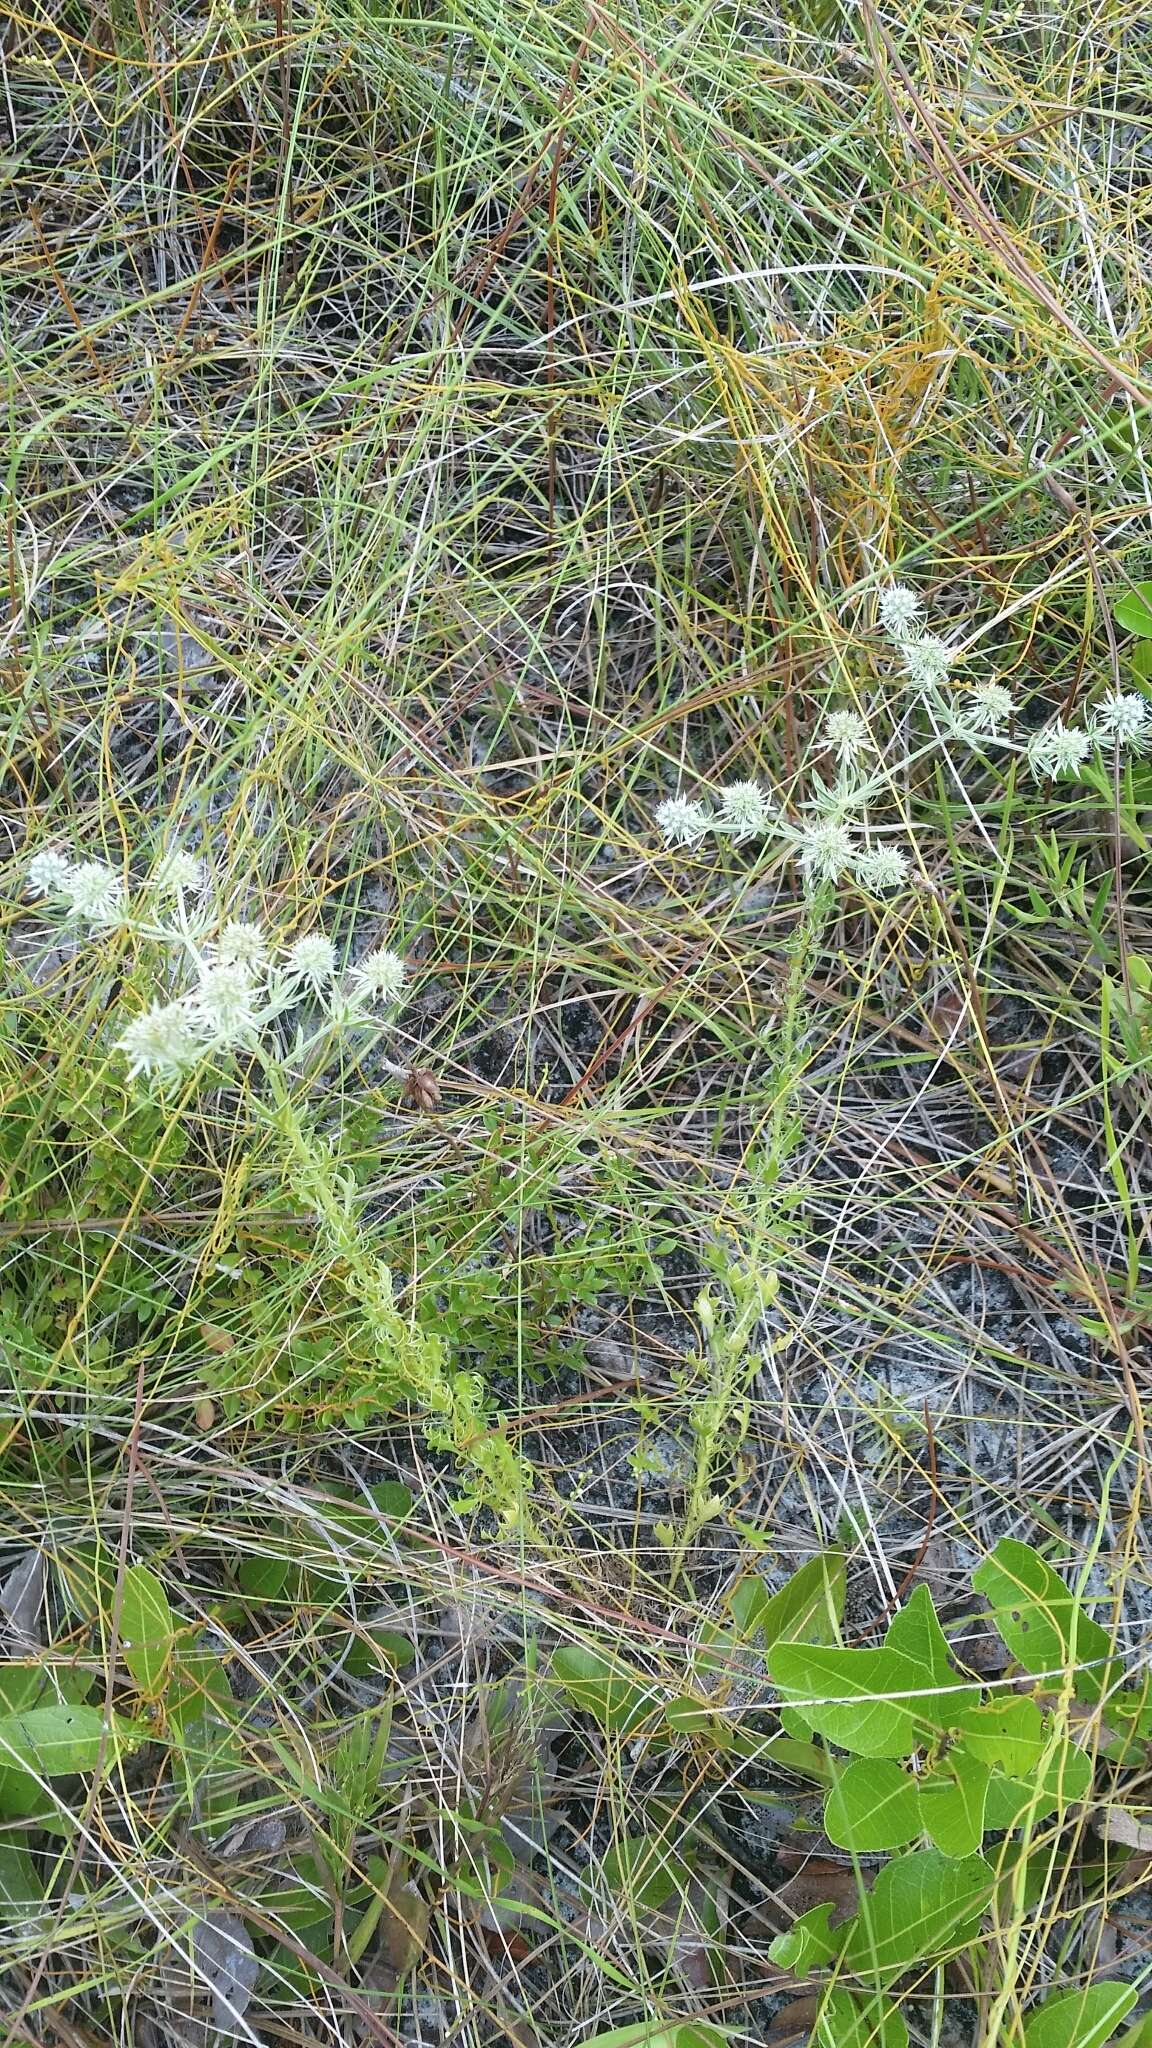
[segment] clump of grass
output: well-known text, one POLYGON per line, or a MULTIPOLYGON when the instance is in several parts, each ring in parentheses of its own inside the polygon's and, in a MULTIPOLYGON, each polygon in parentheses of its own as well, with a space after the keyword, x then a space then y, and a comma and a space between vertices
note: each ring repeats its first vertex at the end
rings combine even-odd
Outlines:
MULTIPOLYGON (((672 1692, 749 1574, 775 1587, 814 1549, 845 1551, 852 1639, 870 1642, 919 1576, 958 1632, 973 1565, 1003 1534, 1026 1535, 1087 1590, 1129 1667, 1145 1654, 1149 1595, 1141 1348, 1152 1292, 1146 1253, 1148 850, 1138 583, 1150 574, 1141 38, 1123 3, 1080 17, 795 12, 477 7, 453 17, 337 7, 31 10, 5 44, 14 146, 0 288, 9 376, 6 542, 0 1415, 6 1699, 118 1718, 81 1767, 21 1794, 0 1768, 2 1992, 11 2029, 186 2041, 190 2030, 569 2044, 652 2014, 764 2039, 798 1988, 765 1976, 764 1908, 794 1878, 811 1818, 743 1671, 706 1693, 672 1756, 588 1712, 552 1732, 547 1660, 568 1647, 672 1692), (117 877, 177 846, 210 863, 252 923, 329 935, 342 962, 402 941, 412 983, 385 1037, 345 1035, 282 1097, 247 1056, 198 1089, 151 1093, 106 1049, 157 996, 156 957, 124 928, 52 936, 23 891, 28 859, 70 846, 117 877), (452 1625, 462 1574, 483 1589, 484 1629, 452 1625), (898 646, 883 612, 894 582, 919 599, 898 646), (842 816, 812 806, 848 784, 867 798, 842 816), (583 1372, 590 1335, 615 1371, 583 1372)), ((1088 1821, 1056 1830, 1038 1895, 1015 1900, 902 2008, 916 2043, 1017 2038, 1041 1991, 1147 1969, 1136 1871, 1088 1821)), ((1130 1813, 1141 1793, 1103 1762, 1091 1811, 1130 1813)))

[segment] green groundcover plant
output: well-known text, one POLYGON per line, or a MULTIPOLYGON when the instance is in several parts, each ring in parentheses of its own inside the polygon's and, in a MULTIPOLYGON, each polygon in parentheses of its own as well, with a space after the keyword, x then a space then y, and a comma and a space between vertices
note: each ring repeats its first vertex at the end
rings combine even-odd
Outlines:
MULTIPOLYGON (((711 1628, 696 1654, 694 1694, 660 1698, 635 1674, 587 1649, 560 1650, 552 1670, 570 1699, 618 1739, 646 1737, 658 1747, 687 1736, 808 1779, 822 1788, 824 1833, 858 1870, 858 1908, 846 1917, 833 1900, 810 1908, 771 1947, 772 1960, 793 1977, 824 1986, 815 2039, 831 2048, 903 2048, 909 2037, 900 1991, 980 1942, 983 1928, 1038 1908, 1050 1884, 1061 1834, 1075 1814, 1091 1807, 1095 1777, 1138 1769, 1152 1734, 1152 1705, 1146 1684, 1129 1685, 1108 1633, 1042 1555, 1023 1542, 1005 1538, 974 1572, 973 1586, 1008 1657, 1008 1674, 990 1683, 961 1670, 924 1584, 895 1612, 880 1643, 864 1647, 844 1642, 845 1558, 835 1552, 816 1557, 773 1595, 759 1578, 743 1580, 730 1600, 731 1624, 711 1628), (753 1736, 699 1696, 737 1672, 746 1680, 751 1651, 775 1725, 768 1737, 753 1736)), ((1024 2048, 1092 2048, 1109 2038, 1137 2002, 1134 1985, 1107 1983, 1040 1999, 1024 2025, 1024 2048)))

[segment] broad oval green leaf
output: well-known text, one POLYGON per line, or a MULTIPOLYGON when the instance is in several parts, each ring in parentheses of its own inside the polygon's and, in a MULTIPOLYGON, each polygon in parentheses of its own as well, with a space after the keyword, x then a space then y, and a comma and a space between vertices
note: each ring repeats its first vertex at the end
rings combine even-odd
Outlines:
POLYGON ((1011 1654, 1028 1672, 1048 1678, 1054 1690, 1069 1670, 1074 1671, 1077 1695, 1095 1702, 1117 1683, 1113 1646, 1108 1633, 1087 1614, 1054 1569, 1031 1546, 1005 1537, 973 1573, 973 1587, 991 1602, 996 1627, 1011 1654))
POLYGON ((35 1911, 43 1904, 43 1886, 38 1876, 29 1851, 20 1842, 0 1843, 0 1920, 22 1918, 35 1911))
POLYGON ((1036 1777, 1021 1781, 995 1772, 990 1781, 985 1817, 985 1828, 1008 1831, 1043 1820, 1061 1808, 1076 1804, 1085 1798, 1091 1786, 1093 1767, 1090 1757, 1072 1743, 1064 1742, 1036 1777))
POLYGON ((961 1746, 966 1753, 989 1766, 997 1766, 1009 1776, 1024 1777, 1038 1765, 1044 1746, 1044 1736, 1041 1712, 1036 1702, 1028 1697, 1008 1694, 981 1706, 969 1707, 958 1724, 961 1746))
POLYGON ((729 2048, 730 2036, 703 2022, 660 2022, 653 2020, 610 2030, 595 2035, 582 2044, 582 2048, 729 2048))
POLYGON ((922 1781, 919 1790, 919 1803, 922 1826, 936 1847, 950 1857, 965 1858, 977 1852, 983 1840, 985 1816, 991 1773, 987 1765, 959 1750, 954 1750, 943 1766, 922 1781))
POLYGON ((906 1605, 894 1616, 886 1634, 885 1647, 896 1651, 924 1668, 935 1691, 934 1695, 914 1704, 918 1720, 940 1732, 950 1731, 980 1699, 980 1686, 963 1680, 954 1665, 927 1586, 922 1585, 916 1588, 906 1605))
POLYGON ((1024 2030, 1025 2048, 1100 2048, 1136 2004, 1138 1995, 1136 1987, 1117 1983, 1102 1983, 1050 1996, 1028 2016, 1024 2030))
POLYGON ((834 1930, 829 1924, 836 1907, 836 1901, 830 1900, 822 1902, 798 1917, 790 1929, 772 1941, 769 1948, 770 1959, 781 1968, 800 1978, 808 1977, 813 1971, 830 1966, 844 1945, 850 1923, 846 1921, 834 1930))
POLYGON ((843 1649, 817 1645, 779 1644, 768 1653, 768 1670, 793 1715, 809 1730, 860 1756, 908 1757, 918 1747, 916 1697, 931 1691, 931 1673, 891 1648, 843 1649))
POLYGON ((551 1675, 579 1710, 590 1713, 605 1731, 622 1738, 631 1734, 647 1719, 659 1711, 659 1703, 654 1695, 644 1689, 638 1674, 626 1672, 595 1650, 578 1645, 558 1647, 551 1659, 551 1675))
POLYGON ((883 1757, 859 1758, 839 1771, 827 1797, 824 1814, 825 1829, 832 1842, 841 1848, 867 1853, 902 1847, 920 1835, 923 1827, 918 1783, 894 1761, 883 1757))
POLYGON ((995 1885, 995 1874, 981 1856, 953 1860, 936 1849, 908 1851, 882 1867, 872 1891, 862 1897, 860 1910, 851 1924, 843 1952, 843 1965, 855 1974, 885 1979, 896 1977, 913 1963, 945 1956, 964 1946, 973 1938, 995 1885))
POLYGON ((16 1766, 49 1777, 93 1770, 102 1759, 107 1762, 136 1745, 143 1736, 132 1724, 114 1715, 109 1722, 101 1710, 92 1706, 58 1704, 0 1718, 0 1765, 16 1766))
POLYGON ((1152 582, 1140 582, 1116 601, 1113 609, 1116 622, 1124 630, 1135 634, 1144 639, 1152 639, 1152 582))
POLYGON ((22 1665, 14 1663, 0 1668, 0 1715, 7 1715, 20 1712, 30 1706, 44 1686, 44 1673, 32 1665, 22 1665))
POLYGON ((610 1890, 622 1896, 630 1906, 638 1908, 659 1908, 672 1898, 686 1896, 691 1880, 691 1873, 687 1864, 670 1849, 668 1843, 658 1835, 625 1837, 604 1855, 599 1874, 610 1890))
POLYGON ((120 1609, 120 1644, 125 1663, 140 1692, 148 1699, 158 1699, 166 1689, 171 1663, 174 1634, 172 1613, 164 1587, 154 1572, 141 1563, 128 1568, 124 1576, 120 1609))
POLYGON ((173 1664, 166 1706, 168 1724, 179 1732, 199 1718, 225 1718, 234 1701, 226 1665, 216 1652, 201 1648, 184 1649, 173 1664))

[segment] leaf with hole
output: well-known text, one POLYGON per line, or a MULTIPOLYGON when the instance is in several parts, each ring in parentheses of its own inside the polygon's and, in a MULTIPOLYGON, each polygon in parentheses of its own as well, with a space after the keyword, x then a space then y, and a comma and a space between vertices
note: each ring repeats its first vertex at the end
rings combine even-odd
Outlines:
POLYGON ((1106 1631, 1088 1616, 1055 1570, 1029 1545, 1005 1537, 973 1573, 973 1588, 989 1600, 997 1629, 1012 1656, 1029 1672, 1047 1678, 1050 1689, 1057 1689, 1070 1669, 1074 1671, 1077 1696, 1096 1702, 1117 1682, 1112 1641, 1106 1631))
POLYGON ((1117 1983, 1101 1983, 1047 1997, 1027 2018, 1024 2029, 1024 2048, 1101 2048, 1136 2004, 1138 1995, 1136 1987, 1117 1983))
POLYGON ((879 1871, 873 1890, 862 1898, 860 1911, 850 1925, 842 1956, 844 1967, 854 1974, 882 1979, 898 1976, 913 1963, 960 1950, 972 1941, 995 1884, 994 1872, 981 1856, 953 1860, 935 1849, 915 1850, 894 1858, 879 1871))
POLYGON ((0 1718, 0 1765, 21 1766, 44 1777, 62 1776, 94 1769, 101 1760, 108 1764, 140 1742, 145 1732, 115 1715, 109 1721, 99 1708, 80 1705, 54 1705, 0 1718))
POLYGON ((966 1754, 991 1767, 998 1767, 1010 1777, 1025 1777, 1039 1762, 1044 1746, 1044 1736, 1041 1712, 1035 1700, 1021 1695, 1004 1694, 986 1704, 967 1708, 958 1724, 959 1746, 966 1754))
POLYGON ((906 1846, 922 1832, 919 1784, 893 1760, 882 1757, 859 1758, 838 1771, 825 1802, 824 1825, 830 1840, 838 1846, 863 1854, 906 1846))
POLYGON ((905 1757, 918 1747, 917 1721, 909 1697, 931 1691, 931 1672, 890 1648, 842 1649, 824 1645, 777 1644, 768 1654, 768 1669, 791 1712, 807 1729, 849 1751, 866 1756, 905 1757))

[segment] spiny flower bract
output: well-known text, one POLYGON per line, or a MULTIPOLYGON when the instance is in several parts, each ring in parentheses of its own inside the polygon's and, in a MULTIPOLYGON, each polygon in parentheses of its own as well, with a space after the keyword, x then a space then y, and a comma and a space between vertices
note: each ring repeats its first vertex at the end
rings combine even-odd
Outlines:
POLYGON ((718 813, 715 821, 716 829, 738 841, 765 834, 774 823, 774 811, 771 803, 757 782, 748 780, 731 783, 720 792, 718 813))
POLYGON ((242 963, 234 961, 207 964, 198 984, 187 999, 190 1010, 217 1047, 226 1048, 249 1040, 257 1027, 256 1005, 257 991, 250 972, 242 963))
POLYGON ((845 826, 836 817, 814 819, 802 828, 798 849, 802 872, 809 883, 838 880, 853 871, 860 849, 845 826))
POLYGON ((122 878, 101 862, 88 861, 70 867, 60 887, 68 902, 68 917, 82 920, 95 927, 113 925, 123 918, 126 908, 126 895, 122 878))
POLYGON ((73 865, 69 858, 56 849, 44 849, 31 858, 27 868, 26 879, 28 890, 36 896, 56 896, 66 893, 73 865))
POLYGON ((918 689, 925 690, 940 688, 948 678, 953 659, 952 651, 935 635, 924 635, 918 639, 902 642, 901 657, 910 683, 918 689))
POLYGON ((200 1060, 204 1047, 204 1034, 199 1021, 186 1002, 177 1001, 156 1005, 129 1023, 115 1045, 128 1059, 128 1079, 143 1076, 163 1081, 179 1079, 200 1060))
POLYGON ((1113 691, 1104 697, 1097 707, 1093 723, 1093 735, 1139 754, 1144 752, 1152 741, 1152 705, 1139 693, 1113 691))
POLYGON ((164 853, 157 864, 151 879, 151 886, 156 893, 163 895, 186 891, 201 892, 206 885, 207 871, 205 863, 183 849, 175 846, 164 853))
POLYGON ((385 1005, 391 1005, 399 1001, 406 985, 407 971, 404 961, 396 954, 383 947, 363 956, 353 969, 349 978, 351 990, 359 1000, 378 1002, 385 1005))
POLYGON ((657 807, 655 818, 666 846, 682 845, 691 847, 700 843, 706 835, 712 822, 709 813, 703 805, 692 800, 677 796, 665 800, 657 807))
POLYGON ((1011 692, 1004 686, 992 680, 975 686, 964 698, 957 708, 957 714, 963 725, 975 733, 997 734, 1013 718, 1015 707, 1011 692))
POLYGON ((877 610, 880 626, 889 637, 898 642, 905 638, 921 611, 921 599, 909 587, 896 583, 882 591, 877 599, 877 610))
POLYGON ((863 886, 879 892, 900 887, 907 881, 909 871, 907 858, 899 848, 886 842, 859 851, 854 858, 853 871, 856 878, 863 886))
POLYGON ((245 968, 252 976, 258 976, 269 960, 271 948, 266 935, 258 924, 237 920, 229 920, 224 924, 212 947, 212 958, 216 964, 234 964, 245 968))
POLYGON ((842 763, 852 763, 862 751, 871 749, 872 744, 865 720, 851 709, 841 709, 829 713, 822 730, 822 739, 842 763))
POLYGON ((287 970, 292 977, 310 981, 317 989, 330 981, 335 973, 337 956, 335 944, 324 934, 318 932, 304 935, 289 947, 286 958, 287 970))
POLYGON ((1057 779, 1076 775, 1090 752, 1091 741, 1087 732, 1069 727, 1058 718, 1048 726, 1033 735, 1027 744, 1026 755, 1029 767, 1035 777, 1057 779))

